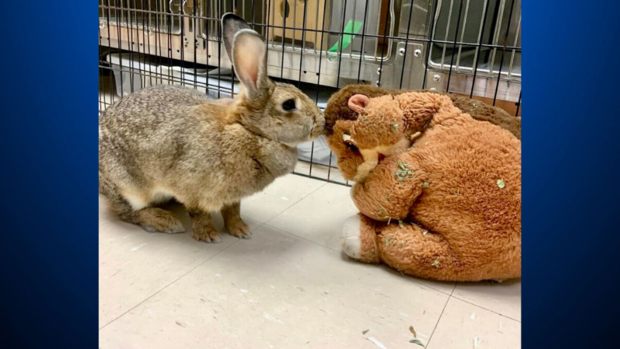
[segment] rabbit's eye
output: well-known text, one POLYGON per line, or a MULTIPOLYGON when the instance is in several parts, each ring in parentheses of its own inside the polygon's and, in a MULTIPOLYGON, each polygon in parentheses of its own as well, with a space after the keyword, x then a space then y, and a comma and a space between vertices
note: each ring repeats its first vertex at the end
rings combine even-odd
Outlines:
POLYGON ((291 111, 295 109, 296 107, 295 101, 294 99, 290 99, 283 102, 282 106, 283 110, 287 111, 291 111))

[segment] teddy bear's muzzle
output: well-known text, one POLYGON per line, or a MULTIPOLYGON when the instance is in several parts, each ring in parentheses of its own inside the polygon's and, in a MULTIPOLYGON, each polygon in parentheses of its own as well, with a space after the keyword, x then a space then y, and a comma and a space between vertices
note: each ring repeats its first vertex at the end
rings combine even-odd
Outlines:
POLYGON ((378 153, 378 164, 382 162, 386 157, 384 154, 380 153, 378 153))

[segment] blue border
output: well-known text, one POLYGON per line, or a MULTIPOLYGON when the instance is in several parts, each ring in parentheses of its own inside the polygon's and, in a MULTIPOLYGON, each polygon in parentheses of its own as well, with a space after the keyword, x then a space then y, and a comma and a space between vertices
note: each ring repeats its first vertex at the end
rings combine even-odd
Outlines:
POLYGON ((0 287, 0 311, 2 322, 0 329, 0 346, 10 348, 97 348, 98 322, 98 253, 97 138, 98 52, 97 1, 30 1, 1 1, 0 44, 0 180, 2 209, 0 215, 0 263, 2 283, 0 287))
MULTIPOLYGON (((50 347, 75 348, 92 348, 97 346, 97 255, 97 78, 97 1, 56 2, 32 0, 26 6, 13 0, 0 3, 2 43, 0 58, 1 79, 0 148, 0 182, 2 186, 2 208, 0 215, 0 262, 3 282, 0 288, 1 338, 3 346, 26 348, 50 347)), ((615 288, 618 265, 619 177, 619 144, 620 116, 615 109, 619 72, 617 68, 620 3, 607 0, 589 4, 581 1, 531 1, 523 2, 524 83, 523 104, 523 348, 548 348, 582 346, 605 348, 615 332, 614 316, 620 311, 615 288)))
POLYGON ((619 33, 620 3, 608 0, 595 2, 546 0, 542 1, 523 1, 523 56, 523 149, 523 348, 607 347, 617 330, 614 319, 620 312, 616 286, 620 253, 619 247, 620 189, 616 182, 620 179, 619 157, 620 153, 620 116, 616 110, 619 70, 615 67, 620 61, 619 33))

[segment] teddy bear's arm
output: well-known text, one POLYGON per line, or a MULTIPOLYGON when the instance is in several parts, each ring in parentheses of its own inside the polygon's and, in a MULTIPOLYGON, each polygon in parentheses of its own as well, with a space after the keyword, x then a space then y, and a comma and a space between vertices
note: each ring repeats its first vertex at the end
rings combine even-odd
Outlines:
POLYGON ((374 168, 369 175, 365 182, 356 184, 352 189, 351 195, 355 204, 362 214, 370 218, 380 221, 385 221, 402 219, 406 218, 413 203, 422 191, 423 181, 420 176, 416 176, 416 167, 414 162, 406 153, 388 158, 374 168))

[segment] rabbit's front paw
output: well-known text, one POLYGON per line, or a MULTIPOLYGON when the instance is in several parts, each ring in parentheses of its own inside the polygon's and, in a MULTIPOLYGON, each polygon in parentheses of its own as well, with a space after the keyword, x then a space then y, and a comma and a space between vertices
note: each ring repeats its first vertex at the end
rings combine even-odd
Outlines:
POLYGON ((220 235, 213 226, 209 226, 197 227, 194 224, 193 231, 193 238, 197 240, 209 243, 214 242, 212 243, 217 243, 221 241, 220 235))
POLYGON ((236 202, 224 206, 221 211, 225 224, 227 230, 229 234, 238 238, 249 239, 251 238, 251 233, 249 228, 247 224, 241 219, 240 210, 240 202, 236 202))
POLYGON ((216 230, 212 224, 211 219, 211 214, 205 211, 194 209, 188 209, 188 212, 192 221, 193 238, 197 240, 209 243, 213 242, 216 243, 221 241, 220 235, 216 230))
POLYGON ((226 222, 226 227, 229 234, 238 238, 250 239, 252 234, 249 227, 242 219, 238 218, 239 219, 234 219, 226 222))

